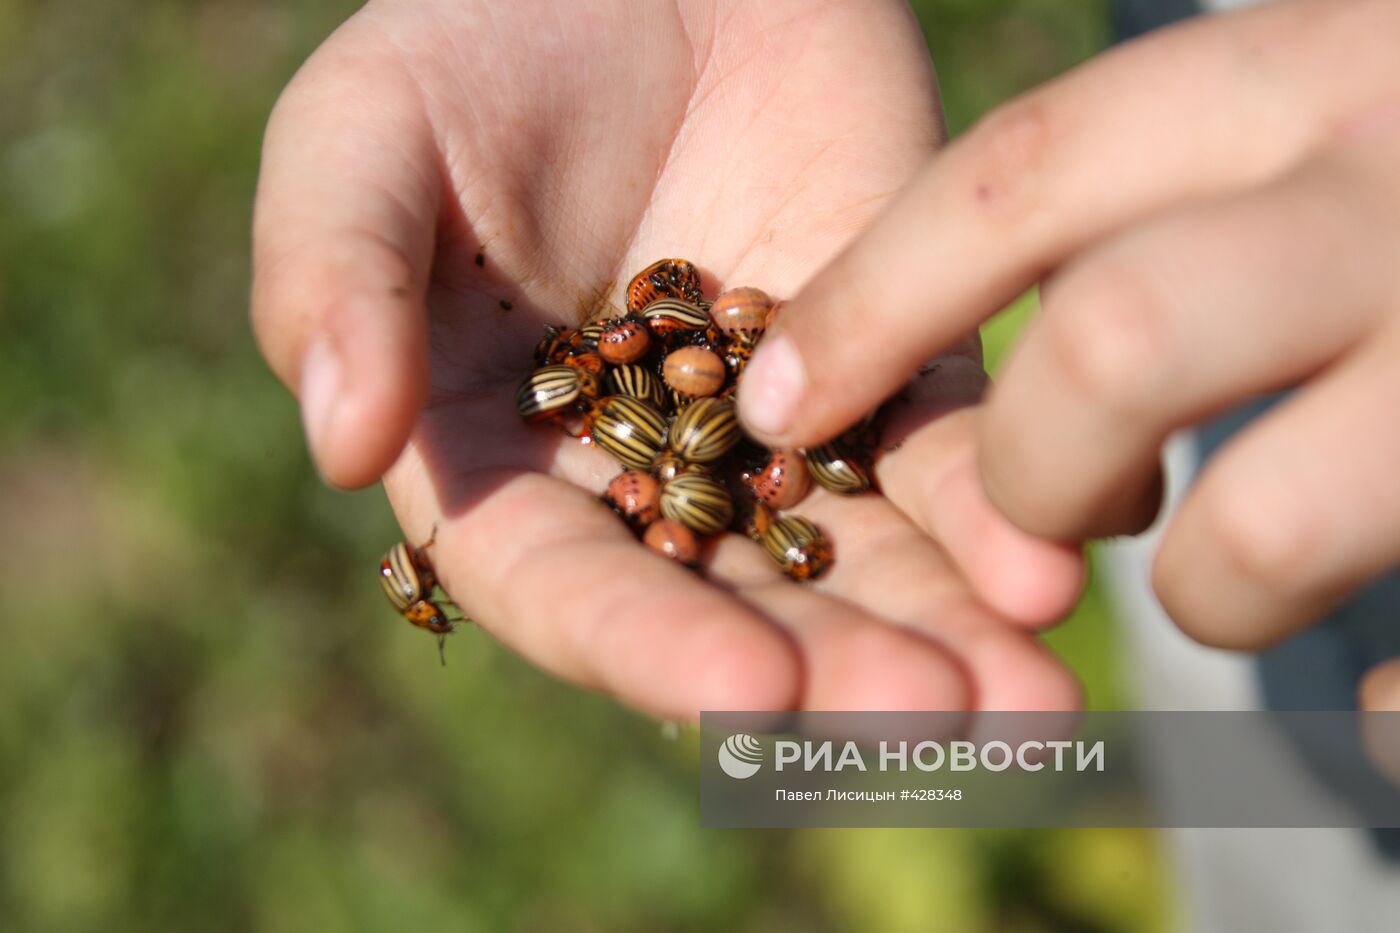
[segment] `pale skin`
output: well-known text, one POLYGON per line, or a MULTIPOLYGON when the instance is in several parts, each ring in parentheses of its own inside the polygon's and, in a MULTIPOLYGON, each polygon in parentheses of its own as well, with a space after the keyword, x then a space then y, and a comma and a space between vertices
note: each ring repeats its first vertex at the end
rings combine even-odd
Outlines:
POLYGON ((797 510, 821 524, 836 543, 836 569, 815 587, 785 580, 749 540, 731 535, 709 552, 704 578, 645 551, 594 497, 619 468, 600 452, 517 418, 512 400, 544 321, 571 323, 595 295, 617 302, 626 277, 661 256, 693 257, 712 292, 719 284, 760 286, 778 297, 793 294, 873 219, 943 141, 937 95, 922 36, 899 2, 513 3, 375 0, 325 43, 285 92, 269 125, 256 212, 253 320, 272 368, 299 397, 314 462, 330 484, 351 489, 383 481, 409 542, 421 543, 435 526, 434 566, 447 591, 494 636, 544 669, 656 715, 690 718, 703 709, 1075 709, 1079 685, 1033 634, 1068 611, 1083 582, 1078 550, 1031 537, 1000 516, 978 486, 971 409, 986 384, 975 342, 963 336, 897 414, 892 437, 919 431, 920 445, 885 455, 877 470, 887 498, 814 495, 797 510))
MULTIPOLYGON (((1318 618, 1356 587, 1400 562, 1400 236, 1400 6, 1390 0, 1297 0, 1191 23, 1120 48, 1000 109, 928 164, 870 227, 792 301, 783 322, 754 358, 741 393, 741 410, 751 430, 772 443, 808 443, 832 434, 916 367, 1023 289, 1042 279, 1044 312, 1029 328, 976 417, 979 473, 990 498, 1020 529, 1048 538, 1070 541, 1141 530, 1158 509, 1160 448, 1168 435, 1261 392, 1297 386, 1290 399, 1248 428, 1212 460, 1169 525, 1154 567, 1154 587, 1183 630, 1207 644, 1252 650, 1275 642, 1318 618), (909 335, 898 345, 864 339, 887 330, 909 335), (939 283, 928 291, 902 287, 916 277, 939 283), (858 299, 864 312, 858 325, 846 309, 858 299)), ((1359 695, 1366 709, 1400 709, 1400 665, 1374 670, 1359 695)), ((905 447, 935 446, 936 425, 905 447)), ((890 498, 907 512, 919 508, 900 488, 890 498)))

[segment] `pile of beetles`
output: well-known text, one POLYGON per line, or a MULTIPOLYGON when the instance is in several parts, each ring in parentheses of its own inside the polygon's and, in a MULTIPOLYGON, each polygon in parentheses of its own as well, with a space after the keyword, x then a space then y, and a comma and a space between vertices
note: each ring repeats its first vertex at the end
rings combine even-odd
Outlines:
POLYGON ((746 364, 778 309, 778 303, 758 288, 731 288, 706 301, 696 267, 684 259, 662 259, 630 280, 624 314, 564 330, 549 326, 534 355, 535 368, 520 387, 515 400, 521 417, 532 423, 554 423, 611 455, 625 469, 612 480, 602 498, 651 549, 691 567, 699 566, 702 540, 732 529, 749 535, 794 580, 818 578, 833 562, 831 543, 813 522, 786 511, 799 503, 814 482, 838 494, 856 494, 871 488, 870 460, 877 442, 873 420, 833 443, 805 450, 766 449, 745 436, 737 418, 734 397, 746 364))

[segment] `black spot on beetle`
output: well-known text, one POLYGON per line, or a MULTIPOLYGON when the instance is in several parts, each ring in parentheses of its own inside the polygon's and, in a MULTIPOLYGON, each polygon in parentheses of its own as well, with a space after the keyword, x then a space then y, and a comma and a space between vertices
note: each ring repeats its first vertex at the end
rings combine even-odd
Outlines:
POLYGON ((509 311, 513 309, 513 305, 510 301, 502 299, 499 303, 501 310, 505 311, 509 311))
POLYGON ((475 264, 479 267, 484 267, 485 263, 485 256, 483 252, 478 252, 475 256, 475 264))

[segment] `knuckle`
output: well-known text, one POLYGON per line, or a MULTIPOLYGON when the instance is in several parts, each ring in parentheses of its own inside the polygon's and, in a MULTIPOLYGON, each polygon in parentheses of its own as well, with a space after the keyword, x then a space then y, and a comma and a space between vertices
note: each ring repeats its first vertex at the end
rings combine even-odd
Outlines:
POLYGON ((1045 312, 1048 347, 1054 365, 1073 388, 1096 403, 1120 410, 1138 408, 1168 389, 1169 364, 1175 350, 1171 311, 1159 286, 1138 267, 1115 260, 1084 269, 1072 279, 1060 282, 1053 294, 1047 297, 1045 312))

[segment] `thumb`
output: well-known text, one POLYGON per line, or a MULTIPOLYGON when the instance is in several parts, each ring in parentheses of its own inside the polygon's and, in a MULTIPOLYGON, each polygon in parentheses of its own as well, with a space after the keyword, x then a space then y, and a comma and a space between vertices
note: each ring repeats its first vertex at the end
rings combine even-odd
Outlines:
POLYGON ((960 295, 942 277, 925 275, 931 257, 946 253, 943 228, 926 210, 925 188, 944 184, 941 177, 925 170, 856 241, 820 272, 792 300, 783 305, 745 370, 738 396, 741 417, 752 437, 770 446, 810 446, 830 439, 869 413, 901 388, 920 367, 938 355, 955 354, 982 363, 977 327, 986 312, 1018 294, 1022 283, 974 283, 960 295), (924 286, 931 278, 945 283, 939 290, 924 286))
POLYGON ((313 59, 284 94, 274 111, 266 136, 254 218, 252 315, 257 338, 273 370, 300 399, 308 444, 321 475, 333 485, 350 488, 373 484, 400 455, 428 392, 425 302, 441 196, 433 136, 408 79, 394 66, 357 65, 338 72, 330 62, 313 59))

